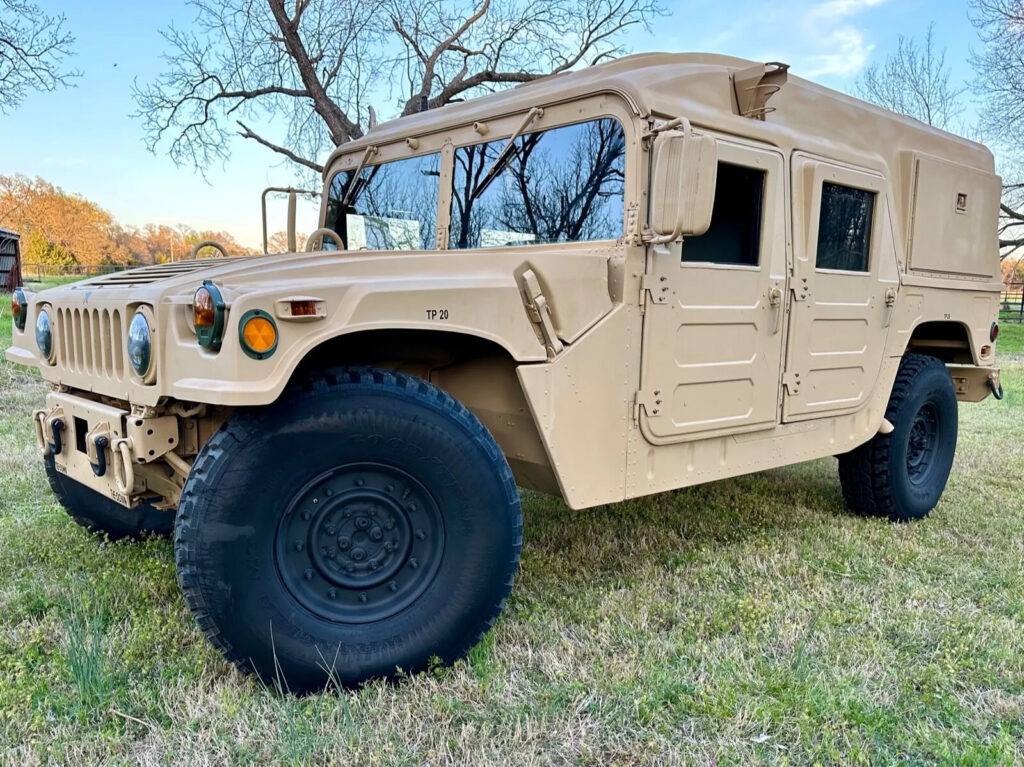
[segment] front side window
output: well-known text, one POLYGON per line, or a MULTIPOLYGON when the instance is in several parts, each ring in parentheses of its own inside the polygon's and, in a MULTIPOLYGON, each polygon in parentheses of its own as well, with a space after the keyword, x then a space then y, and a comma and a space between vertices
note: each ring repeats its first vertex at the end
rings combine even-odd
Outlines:
POLYGON ((816 268, 823 269, 868 272, 869 268, 871 236, 876 193, 827 182, 823 184, 816 261, 816 268))
MULTIPOLYGON (((348 250, 413 250, 434 248, 435 238, 440 155, 432 154, 365 167, 355 180, 355 170, 338 172, 331 180, 325 225, 338 233, 348 250)), ((333 250, 334 244, 325 237, 324 248, 333 250)))
POLYGON ((483 248, 545 243, 615 239, 623 232, 625 134, 619 121, 606 118, 525 135, 517 139, 514 146, 502 156, 506 141, 502 140, 457 148, 454 158, 454 183, 451 215, 450 248, 483 248))
POLYGON ((711 225, 704 235, 684 238, 681 257, 683 262, 697 262, 749 266, 757 266, 759 262, 766 176, 766 171, 722 162, 718 167, 711 225))

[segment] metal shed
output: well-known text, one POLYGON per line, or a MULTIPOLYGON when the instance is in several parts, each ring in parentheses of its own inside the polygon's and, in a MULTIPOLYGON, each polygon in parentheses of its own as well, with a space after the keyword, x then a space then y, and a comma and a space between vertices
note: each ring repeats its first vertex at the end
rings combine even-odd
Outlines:
POLYGON ((20 250, 20 234, 0 227, 0 289, 11 291, 16 287, 22 284, 20 250))

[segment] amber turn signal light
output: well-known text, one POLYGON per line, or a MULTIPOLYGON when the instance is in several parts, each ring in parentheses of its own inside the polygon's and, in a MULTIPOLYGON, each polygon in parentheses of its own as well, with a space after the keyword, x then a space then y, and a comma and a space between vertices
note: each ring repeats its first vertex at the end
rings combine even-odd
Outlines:
POLYGON ((215 350, 220 348, 224 326, 226 305, 219 290, 211 281, 207 280, 194 294, 193 305, 193 324, 199 342, 203 347, 215 350))
POLYGON ((240 345, 245 353, 252 358, 260 360, 265 359, 273 354, 277 347, 278 337, 277 327, 271 315, 261 310, 256 309, 248 311, 244 314, 239 324, 240 345))
POLYGON ((15 327, 19 330, 24 330, 26 324, 28 304, 27 298, 22 288, 17 287, 12 294, 11 305, 12 315, 15 327))

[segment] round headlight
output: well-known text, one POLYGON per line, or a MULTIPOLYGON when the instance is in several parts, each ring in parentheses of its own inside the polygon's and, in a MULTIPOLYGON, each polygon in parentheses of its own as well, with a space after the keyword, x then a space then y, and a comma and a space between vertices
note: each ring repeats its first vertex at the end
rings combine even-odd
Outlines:
POLYGON ((35 326, 35 336, 38 348, 43 358, 48 361, 51 359, 53 350, 51 321, 46 309, 41 309, 38 314, 35 326))
POLYGON ((137 375, 144 378, 150 369, 152 357, 152 331, 148 320, 142 311, 137 311, 130 324, 128 332, 127 351, 131 365, 137 375))

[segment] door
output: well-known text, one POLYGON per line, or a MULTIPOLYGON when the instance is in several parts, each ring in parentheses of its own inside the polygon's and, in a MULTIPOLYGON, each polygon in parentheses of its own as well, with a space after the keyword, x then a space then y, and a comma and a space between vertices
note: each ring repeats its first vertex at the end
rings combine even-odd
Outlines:
POLYGON ((783 421, 793 421, 852 412, 864 406, 877 381, 898 284, 898 272, 885 179, 881 175, 836 164, 798 152, 793 158, 793 185, 794 271, 791 283, 791 306, 784 383, 783 421))
POLYGON ((644 279, 644 321, 640 389, 637 399, 641 432, 650 443, 661 444, 773 427, 778 421, 782 344, 782 306, 786 281, 786 200, 783 155, 772 150, 719 140, 719 165, 711 227, 705 235, 686 238, 681 245, 650 247, 644 279))

